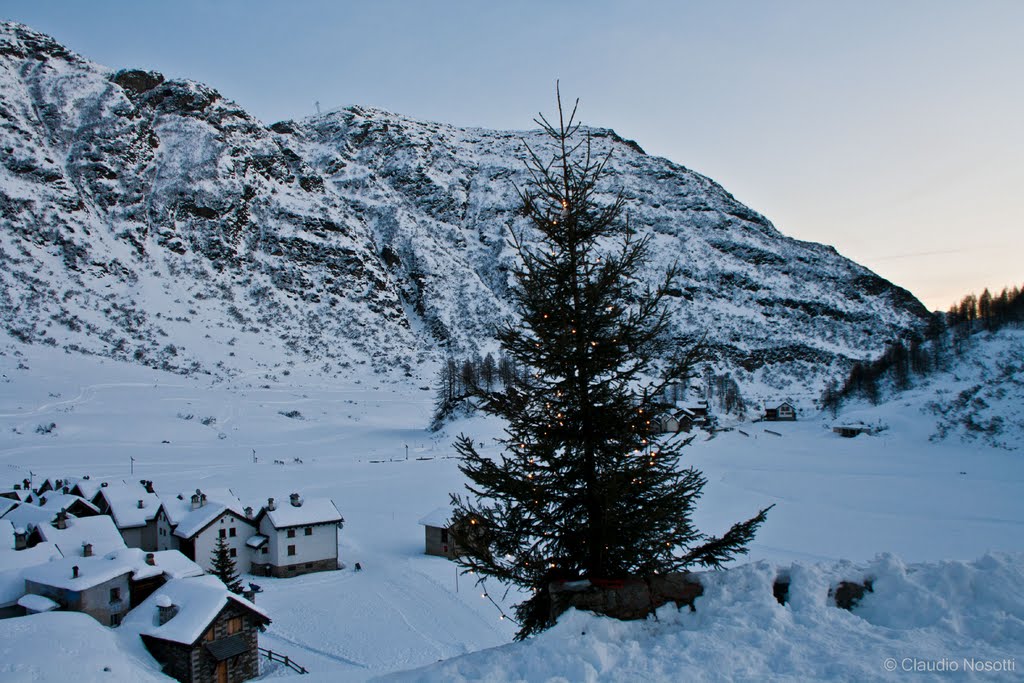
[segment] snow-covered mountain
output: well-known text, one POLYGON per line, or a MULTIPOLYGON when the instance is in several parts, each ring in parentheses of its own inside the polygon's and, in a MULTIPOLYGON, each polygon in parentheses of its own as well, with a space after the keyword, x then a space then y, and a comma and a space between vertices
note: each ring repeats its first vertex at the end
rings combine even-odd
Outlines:
MULTIPOLYGON (((521 225, 515 184, 524 181, 524 140, 543 154, 547 146, 536 131, 502 132, 422 122, 357 106, 298 121, 266 126, 206 85, 135 70, 110 71, 19 24, 0 23, 0 319, 8 333, 23 340, 180 370, 249 371, 257 363, 311 361, 331 375, 361 365, 415 376, 446 353, 459 355, 490 347, 494 323, 511 316, 507 295, 512 254, 506 243, 509 229, 521 225)), ((609 129, 589 129, 596 151, 615 153, 605 191, 624 190, 633 227, 652 236, 651 278, 676 261, 683 269, 672 304, 680 335, 705 338, 740 379, 782 388, 844 373, 852 359, 875 356, 889 338, 921 325, 927 311, 913 296, 826 246, 789 239, 714 182, 666 159, 653 157, 609 129)))
POLYGON ((974 445, 979 444, 1009 450, 1024 450, 1024 330, 1011 325, 995 332, 980 331, 963 341, 959 353, 950 351, 938 369, 925 377, 913 376, 908 389, 901 391, 894 390, 891 377, 883 377, 881 401, 871 406, 866 400, 859 398, 844 404, 837 419, 846 422, 887 426, 891 423, 914 421, 918 426, 920 438, 937 442, 945 440, 974 445))

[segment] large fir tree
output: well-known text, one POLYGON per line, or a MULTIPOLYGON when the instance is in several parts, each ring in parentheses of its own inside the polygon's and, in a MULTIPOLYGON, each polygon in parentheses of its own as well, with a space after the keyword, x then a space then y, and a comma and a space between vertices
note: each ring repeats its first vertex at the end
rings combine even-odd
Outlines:
POLYGON ((575 107, 566 119, 559 96, 557 124, 551 124, 542 114, 537 122, 554 144, 553 159, 544 161, 540 151, 527 147, 530 181, 519 193, 532 228, 510 239, 519 256, 512 296, 520 319, 498 330, 504 352, 523 371, 497 391, 477 391, 483 409, 508 421, 497 461, 481 453, 473 440, 461 435, 456 445, 470 496, 453 496, 459 541, 465 552, 458 562, 468 571, 534 590, 534 596, 516 607, 521 639, 550 625, 548 584, 558 579, 627 577, 678 570, 693 565, 716 567, 745 551, 767 510, 716 538, 701 534, 692 523, 693 510, 706 481, 698 470, 680 465, 680 449, 688 442, 654 440, 649 429, 650 418, 665 407, 660 398, 664 387, 687 379, 694 347, 683 352, 673 340, 664 301, 676 273, 670 271, 657 288, 641 287, 636 276, 650 253, 647 238, 638 239, 625 218, 622 194, 602 204, 596 194, 610 156, 592 156, 589 136, 580 130, 575 107))
POLYGON ((211 556, 211 573, 218 577, 232 593, 239 594, 243 593, 243 586, 238 574, 235 560, 230 555, 230 550, 223 537, 218 537, 217 542, 211 556))

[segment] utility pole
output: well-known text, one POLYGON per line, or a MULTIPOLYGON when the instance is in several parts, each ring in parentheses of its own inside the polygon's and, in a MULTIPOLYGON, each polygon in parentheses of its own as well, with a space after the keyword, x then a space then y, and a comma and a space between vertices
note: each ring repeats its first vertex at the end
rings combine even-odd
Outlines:
POLYGON ((130 456, 130 473, 134 475, 134 464, 135 458, 132 456, 130 456))
POLYGON ((406 462, 409 458, 409 448, 408 444, 405 444, 405 456, 406 462))

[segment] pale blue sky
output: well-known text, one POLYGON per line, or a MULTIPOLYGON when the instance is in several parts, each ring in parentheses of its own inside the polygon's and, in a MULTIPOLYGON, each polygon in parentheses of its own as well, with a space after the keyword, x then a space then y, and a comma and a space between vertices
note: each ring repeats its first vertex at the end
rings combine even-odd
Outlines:
POLYGON ((584 122, 613 128, 647 149, 712 177, 790 236, 827 243, 913 292, 930 307, 943 309, 967 291, 1024 282, 1024 0, 777 0, 682 2, 467 2, 191 1, 168 2, 0 0, 0 17, 21 21, 54 37, 88 58, 113 68, 144 67, 205 82, 267 122, 309 115, 318 100, 324 109, 349 104, 371 105, 423 119, 494 128, 526 128, 537 111, 551 108, 556 77, 566 95, 580 97, 584 122))

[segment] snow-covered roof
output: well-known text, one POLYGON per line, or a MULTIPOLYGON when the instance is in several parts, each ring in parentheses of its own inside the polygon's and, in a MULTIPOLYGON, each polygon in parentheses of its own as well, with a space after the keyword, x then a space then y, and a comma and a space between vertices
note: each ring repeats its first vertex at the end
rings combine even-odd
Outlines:
POLYGON ((246 541, 246 545, 251 548, 259 548, 266 544, 269 540, 267 536, 258 534, 252 536, 246 541))
POLYGON ((83 557, 83 544, 88 543, 92 545, 92 554, 99 556, 126 547, 123 538, 111 518, 105 514, 82 518, 68 517, 65 529, 60 529, 49 523, 36 525, 36 530, 42 539, 56 544, 64 557, 83 557))
POLYGON ((125 548, 105 555, 109 559, 124 563, 132 567, 132 580, 138 580, 160 575, 164 575, 169 579, 173 579, 200 576, 205 573, 202 567, 186 557, 179 550, 166 550, 149 553, 139 548, 125 548), (152 554, 154 562, 151 566, 146 561, 147 554, 152 554))
POLYGON ((103 482, 95 479, 90 479, 80 478, 78 479, 68 479, 66 483, 73 490, 76 486, 83 497, 92 500, 100 490, 103 482))
POLYGON ((59 604, 47 597, 33 594, 27 594, 22 596, 17 600, 17 604, 25 609, 35 613, 46 612, 54 610, 58 608, 59 604))
POLYGON ((420 525, 433 527, 444 528, 449 527, 454 510, 449 506, 443 506, 437 508, 426 515, 419 520, 420 525))
POLYGON ((44 542, 23 550, 17 551, 12 548, 6 548, 0 549, 0 571, 27 567, 45 563, 63 557, 55 544, 44 542))
POLYGON ((245 522, 251 524, 242 513, 231 509, 223 503, 209 501, 204 505, 191 512, 180 521, 174 531, 174 535, 186 539, 193 537, 225 514, 231 514, 245 522))
POLYGON ((26 568, 44 564, 61 557, 60 553, 52 543, 40 543, 33 547, 18 551, 6 548, 0 550, 0 607, 12 606, 19 597, 25 594, 25 582, 23 574, 26 568))
POLYGON ((40 498, 40 507, 44 509, 56 511, 69 509, 73 504, 78 503, 85 506, 99 515, 99 510, 94 504, 82 497, 70 494, 48 492, 40 498))
POLYGON ((341 523, 343 519, 332 500, 328 498, 313 498, 304 500, 300 498, 301 505, 296 506, 288 502, 276 505, 274 510, 268 510, 265 506, 259 515, 267 515, 275 529, 329 523, 341 523))
POLYGON ((122 529, 145 526, 147 522, 155 518, 160 506, 160 498, 154 493, 149 493, 141 483, 110 482, 108 486, 101 488, 98 495, 102 496, 106 501, 117 527, 122 529), (143 507, 138 507, 141 500, 143 507))
POLYGON ((14 537, 15 527, 7 520, 0 520, 0 571, 25 567, 46 562, 53 558, 61 558, 61 553, 53 543, 39 543, 33 547, 20 550, 14 550, 14 537))
POLYGON ((8 498, 0 497, 0 517, 3 517, 9 510, 18 505, 18 501, 8 498))
POLYGON ((14 495, 16 502, 24 501, 33 494, 30 490, 22 489, 9 489, 3 492, 8 499, 12 499, 9 497, 14 495))
POLYGON ((15 507, 11 509, 3 515, 3 519, 10 521, 16 528, 29 529, 41 524, 46 524, 52 521, 56 516, 56 511, 40 508, 39 506, 28 503, 20 503, 15 507))
MULTIPOLYGON (((168 519, 173 526, 177 526, 194 511, 191 502, 192 494, 179 493, 171 495, 161 494, 161 502, 168 519)), ((206 497, 205 507, 213 503, 219 503, 232 511, 237 515, 244 518, 244 507, 241 502, 229 488, 215 488, 201 491, 206 497)))
POLYGON ((162 586, 128 614, 123 621, 120 630, 178 643, 190 645, 197 641, 229 601, 233 601, 260 616, 269 624, 270 620, 264 611, 253 603, 230 592, 217 577, 209 575, 171 580, 162 586), (163 625, 159 625, 159 603, 167 604, 168 599, 177 609, 177 613, 163 625))
POLYGON ((26 580, 49 586, 75 591, 82 591, 101 584, 124 574, 131 574, 134 570, 132 563, 114 558, 92 556, 94 557, 67 557, 25 569, 23 575, 26 580), (74 569, 77 565, 79 574, 74 576, 74 569))

